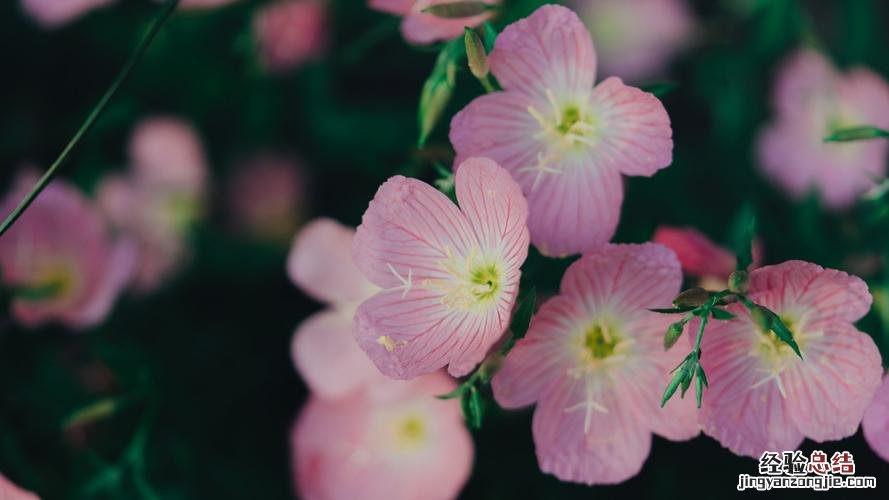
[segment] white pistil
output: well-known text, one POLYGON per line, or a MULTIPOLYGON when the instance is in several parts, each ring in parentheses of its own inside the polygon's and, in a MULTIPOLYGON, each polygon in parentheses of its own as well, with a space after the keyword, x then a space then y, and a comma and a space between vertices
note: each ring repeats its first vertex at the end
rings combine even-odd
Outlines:
POLYGON ((392 273, 403 285, 389 289, 394 291, 403 290, 401 297, 402 299, 406 297, 407 293, 411 290, 412 284, 412 269, 408 268, 408 273, 406 278, 402 277, 391 264, 387 263, 388 268, 392 273))

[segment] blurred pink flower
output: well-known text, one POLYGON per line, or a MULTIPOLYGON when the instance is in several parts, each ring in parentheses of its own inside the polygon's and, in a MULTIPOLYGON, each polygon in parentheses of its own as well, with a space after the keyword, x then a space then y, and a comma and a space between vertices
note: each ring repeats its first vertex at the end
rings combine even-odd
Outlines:
POLYGON ((518 290, 520 270, 528 252, 527 206, 518 186, 504 169, 488 158, 469 158, 458 167, 455 178, 459 210, 445 195, 423 182, 399 176, 392 177, 380 187, 364 216, 353 243, 353 259, 360 270, 383 291, 361 304, 355 317, 355 334, 358 342, 383 374, 395 378, 411 378, 449 365, 449 372, 455 376, 465 375, 483 360, 488 350, 501 336, 507 327, 518 290))
POLYGON ((694 36, 694 20, 686 0, 572 0, 567 4, 576 10, 589 29, 593 39, 603 73, 629 80, 649 79, 662 76, 674 54, 686 47, 694 36))
POLYGON ((866 412, 862 421, 862 428, 864 436, 870 446, 880 457, 889 462, 889 376, 886 376, 876 394, 875 398, 866 412))
POLYGON ((328 499, 404 500, 443 500, 456 498, 470 474, 473 454, 472 440, 464 426, 458 400, 440 400, 434 397, 455 389, 455 383, 439 371, 408 382, 387 380, 369 386, 342 399, 334 400, 312 397, 297 420, 291 435, 294 476, 298 496, 307 500, 328 499))
POLYGON ((122 175, 113 174, 106 177, 99 186, 98 198, 102 208, 117 228, 135 241, 138 252, 138 261, 133 286, 137 291, 146 292, 154 290, 170 277, 189 257, 188 232, 203 210, 207 178, 207 167, 202 145, 194 129, 189 124, 174 118, 160 117, 145 120, 137 126, 132 136, 129 149, 131 162, 129 173, 122 175))
MULTIPOLYGON (((686 227, 660 226, 655 232, 652 241, 662 244, 675 252, 685 274, 700 278, 700 285, 707 289, 720 290, 727 288, 727 280, 736 267, 736 259, 734 254, 727 249, 716 244, 706 236, 694 228, 686 227)), ((759 267, 762 261, 762 244, 756 239, 753 244, 753 261, 751 268, 759 267)))
MULTIPOLYGON (((404 19, 401 25, 402 34, 407 41, 413 44, 426 44, 453 39, 463 35, 465 27, 476 27, 491 17, 491 12, 471 17, 455 19, 445 19, 422 11, 434 5, 451 3, 456 0, 368 0, 369 6, 373 9, 403 17, 404 19)), ((494 5, 499 4, 501 0, 482 0, 485 4, 494 5)))
POLYGON ((856 68, 840 74, 824 56, 812 50, 801 50, 787 59, 779 71, 774 90, 775 119, 762 131, 758 145, 759 158, 765 175, 794 198, 800 198, 815 189, 825 206, 836 211, 851 206, 859 196, 875 186, 877 181, 885 177, 889 142, 883 140, 825 143, 823 138, 836 129, 857 125, 873 125, 884 129, 889 128, 889 87, 881 77, 866 68, 856 68))
POLYGON ((301 164, 289 157, 265 154, 253 158, 241 164, 229 179, 227 193, 229 217, 236 228, 261 240, 275 243, 288 241, 294 234, 304 215, 306 193, 304 171, 301 164))
POLYGON ((764 333, 742 304, 736 303, 728 307, 739 319, 715 322, 707 329, 702 342, 702 363, 711 387, 704 391, 703 405, 699 415, 703 430, 736 454, 757 457, 767 450, 794 450, 807 437, 818 442, 840 439, 854 434, 880 382, 882 371, 880 354, 870 336, 857 330, 852 324, 866 314, 872 301, 866 284, 857 277, 801 261, 790 261, 753 270, 750 276, 750 299, 774 311, 792 331, 803 357, 799 359, 788 346, 771 333, 764 333))
MULTIPOLYGON (((72 328, 84 328, 94 326, 105 319, 118 295, 132 274, 134 262, 133 248, 125 240, 113 240, 106 222, 97 208, 75 188, 62 180, 56 180, 41 193, 13 227, 0 240, 0 276, 4 286, 13 292, 12 316, 26 327, 36 327, 54 321, 72 328)), ((32 182, 20 181, 2 202, 2 213, 9 214, 32 187, 32 182)))
POLYGON ((618 222, 623 195, 621 174, 649 176, 672 162, 672 133, 668 115, 659 100, 652 95, 623 84, 619 78, 610 78, 594 87, 596 58, 589 34, 574 12, 558 5, 545 5, 526 18, 508 26, 498 37, 489 59, 491 70, 506 91, 479 96, 454 117, 451 124, 450 138, 457 152, 456 165, 469 156, 488 156, 506 167, 522 187, 530 208, 528 224, 533 242, 544 254, 559 256, 591 250, 612 238, 618 222))
POLYGON ((306 225, 294 240, 287 262, 288 276, 305 293, 330 307, 307 318, 294 333, 291 349, 293 363, 314 394, 328 399, 344 397, 362 385, 378 383, 383 378, 352 337, 353 319, 358 304, 380 290, 364 278, 352 260, 351 250, 355 231, 328 218, 319 218, 306 225))
POLYGON ((2 474, 0 474, 0 499, 5 500, 39 500, 38 496, 17 486, 2 474))
POLYGON ((323 0, 282 0, 262 7, 256 12, 253 23, 253 28, 259 47, 260 56, 263 64, 269 71, 285 71, 317 57, 326 50, 329 32, 327 19, 328 13, 328 4, 323 0))
POLYGON ((49 28, 55 28, 68 23, 94 9, 110 4, 116 0, 21 0, 21 6, 23 11, 44 27, 49 28))
POLYGON ((533 318, 527 335, 517 343, 492 381, 493 392, 498 403, 505 408, 517 408, 537 403, 533 421, 534 441, 540 469, 563 480, 593 484, 619 483, 638 473, 650 451, 652 432, 673 440, 687 440, 699 434, 694 398, 678 400, 662 409, 658 407, 661 394, 670 377, 669 373, 685 356, 679 349, 663 350, 662 339, 672 319, 648 309, 668 306, 680 290, 682 278, 679 264, 671 251, 661 245, 647 243, 639 245, 605 245, 583 256, 569 267, 563 278, 559 295, 547 301, 533 318))

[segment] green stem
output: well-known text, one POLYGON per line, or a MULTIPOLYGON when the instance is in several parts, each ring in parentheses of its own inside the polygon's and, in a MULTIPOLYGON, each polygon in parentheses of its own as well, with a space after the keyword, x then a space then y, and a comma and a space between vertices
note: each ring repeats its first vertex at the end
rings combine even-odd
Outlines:
POLYGON ((38 181, 32 189, 0 226, 0 237, 4 234, 16 221, 55 176, 58 170, 85 135, 90 130, 106 108, 112 98, 127 79, 130 74, 139 62, 163 25, 178 5, 181 0, 167 0, 142 41, 120 72, 81 126, 57 158, 38 181))
POLYGON ((480 79, 479 80, 482 85, 486 91, 488 93, 492 93, 496 92, 496 90, 491 82, 490 78, 487 74, 484 78, 480 79))

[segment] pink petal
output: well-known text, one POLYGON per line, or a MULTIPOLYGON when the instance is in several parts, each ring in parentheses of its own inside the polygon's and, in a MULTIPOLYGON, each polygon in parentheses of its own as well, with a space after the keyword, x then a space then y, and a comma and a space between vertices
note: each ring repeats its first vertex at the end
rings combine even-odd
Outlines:
POLYGON ((283 0, 263 6, 254 14, 253 29, 258 43, 259 53, 265 68, 273 72, 278 72, 292 69, 323 54, 327 47, 329 33, 327 3, 321 0, 283 0))
MULTIPOLYGON (((464 161, 457 169, 455 176, 456 195, 461 209, 474 232, 477 240, 484 250, 498 250, 509 268, 518 269, 527 257, 529 237, 526 221, 528 216, 528 208, 527 203, 519 187, 506 170, 489 158, 471 158, 464 161)), ((518 273, 511 276, 515 281, 504 285, 514 291, 518 285, 518 273)), ((504 314, 509 315, 508 309, 504 314)))
POLYGON ((535 173, 527 172, 519 180, 526 189, 529 206, 528 226, 531 234, 531 240, 543 254, 551 256, 563 256, 590 251, 609 241, 614 234, 619 221, 623 190, 621 176, 616 170, 590 168, 583 158, 573 158, 571 164, 566 160, 562 174, 546 174, 537 188, 529 190, 535 173))
POLYGON ((107 269, 101 279, 97 280, 88 300, 83 303, 81 308, 66 316, 66 321, 73 326, 83 328, 98 324, 109 314, 115 301, 132 279, 136 263, 137 251, 132 241, 124 239, 116 243, 109 253, 107 264, 107 269))
POLYGON ((590 99, 591 113, 600 120, 601 134, 598 139, 598 144, 593 150, 594 164, 604 168, 615 169, 626 175, 650 176, 672 163, 672 131, 669 117, 661 102, 654 95, 626 85, 618 78, 613 77, 607 79, 596 86, 590 99))
POLYGON ((841 271, 823 268, 819 265, 801 261, 788 261, 777 265, 767 266, 754 270, 750 276, 750 285, 751 293, 756 293, 755 301, 763 300, 762 305, 778 310, 793 308, 804 308, 808 322, 834 319, 849 322, 857 321, 869 311, 872 300, 866 284, 861 279, 841 271), (759 299, 760 292, 764 296, 759 299))
POLYGON ((831 62, 818 52, 813 50, 801 50, 788 57, 782 62, 773 91, 773 99, 778 113, 788 116, 796 115, 809 108, 812 103, 823 99, 824 95, 832 92, 838 76, 836 71, 831 62))
POLYGON ((758 458, 764 451, 795 450, 803 440, 803 433, 798 430, 788 415, 785 400, 780 393, 775 381, 761 383, 765 376, 756 358, 750 355, 757 335, 761 335, 741 308, 732 310, 741 316, 739 320, 714 322, 708 327, 702 342, 702 364, 710 385, 703 393, 703 403, 699 416, 703 431, 736 454, 758 458))
POLYGON ((448 277, 439 264, 444 259, 448 259, 448 252, 459 254, 475 245, 475 236, 465 217, 445 195, 421 181, 395 176, 386 181, 378 190, 364 215, 353 242, 353 259, 360 270, 375 284, 384 288, 401 288, 410 273, 413 282, 419 283, 424 279, 440 279, 448 277))
POLYGON ((525 337, 517 342, 506 358, 501 368, 492 380, 492 388, 494 396, 499 405, 508 409, 520 408, 534 403, 544 395, 552 391, 565 375, 566 367, 572 366, 568 351, 563 348, 564 338, 570 334, 576 326, 587 319, 587 311, 575 299, 563 296, 556 296, 546 301, 532 318, 528 331, 525 337))
POLYGON ((883 382, 877 392, 872 403, 865 414, 862 423, 862 428, 865 439, 874 451, 885 460, 889 463, 889 376, 883 378, 883 382))
POLYGON ((489 56, 490 69, 504 89, 544 99, 546 88, 557 94, 585 94, 594 84, 596 68, 596 58, 589 32, 574 12, 564 7, 556 5, 545 5, 526 18, 507 26, 497 38, 494 49, 489 56))
POLYGON ((368 6, 372 9, 378 10, 380 11, 402 16, 407 15, 411 10, 416 0, 368 0, 368 6))
POLYGON ((795 363, 782 375, 787 391, 787 409, 790 417, 803 434, 816 441, 837 440, 854 434, 879 385, 882 374, 881 356, 871 337, 842 322, 826 322, 805 328, 818 328, 823 336, 807 339, 802 347, 804 359, 795 363))
POLYGON ((338 304, 360 301, 372 294, 375 288, 362 274, 352 261, 352 244, 355 231, 331 219, 319 218, 306 225, 295 238, 288 257, 287 266, 288 275, 297 286, 316 299, 325 303, 338 304))
POLYGON ((661 226, 656 231, 652 240, 668 247, 675 252, 686 274, 699 277, 713 276, 725 279, 735 270, 735 256, 724 248, 717 245, 700 232, 692 228, 682 228, 667 226, 661 226))
POLYGON ((631 407, 638 403, 632 395, 619 393, 617 388, 601 391, 593 396, 596 401, 606 408, 608 412, 590 411, 590 424, 585 426, 586 411, 569 411, 587 397, 583 382, 568 378, 552 392, 541 400, 534 415, 532 427, 536 451, 541 470, 554 475, 562 480, 589 484, 616 484, 631 478, 639 472, 650 451, 651 435, 642 422, 635 417, 639 414, 631 407))
POLYGON ((0 474, 0 499, 7 500, 39 500, 38 496, 17 486, 2 474, 0 474))
POLYGON ((313 393, 328 399, 342 398, 362 385, 378 382, 381 378, 377 370, 357 344, 352 336, 353 317, 350 311, 329 310, 320 312, 306 319, 295 331, 291 347, 291 354, 295 366, 313 393))
POLYGON ((497 311, 493 310, 485 314, 460 311, 450 311, 442 302, 442 294, 415 288, 405 295, 399 290, 381 292, 360 305, 355 317, 354 335, 358 343, 385 376, 401 379, 408 379, 437 370, 450 363, 449 371, 456 376, 464 375, 483 359, 490 347, 500 336, 504 328, 496 317, 497 311))
POLYGON ((92 10, 112 3, 115 0, 21 0, 21 4, 23 11, 33 18, 39 23, 46 28, 55 28, 70 22, 92 10))
POLYGON ((471 470, 473 448, 471 439, 463 424, 458 401, 440 401, 433 396, 452 390, 456 385, 439 372, 410 382, 387 381, 334 402, 312 397, 297 421, 291 435, 297 497, 309 499, 358 498, 373 500, 412 500, 416 499, 445 500, 457 497, 471 470), (393 437, 393 426, 407 415, 420 421, 423 433, 412 447, 400 447, 393 437))

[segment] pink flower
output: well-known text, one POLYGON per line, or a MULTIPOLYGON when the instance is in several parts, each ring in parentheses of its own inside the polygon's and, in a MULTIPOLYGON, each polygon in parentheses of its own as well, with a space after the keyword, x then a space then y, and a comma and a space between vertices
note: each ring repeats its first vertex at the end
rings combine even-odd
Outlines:
POLYGON ((487 158, 470 158, 460 165, 455 178, 459 209, 442 193, 420 181, 399 176, 392 177, 380 187, 364 216, 353 243, 353 258, 359 269, 383 291, 361 304, 355 317, 355 337, 383 374, 404 379, 435 371, 449 364, 449 372, 455 376, 465 375, 482 360, 507 327, 518 290, 520 270, 528 252, 527 206, 518 186, 504 169, 487 158))
POLYGON ((871 337, 857 330, 852 324, 868 312, 872 299, 864 282, 854 276, 801 261, 790 261, 751 271, 749 299, 776 312, 791 330, 802 354, 802 360, 772 333, 764 333, 743 306, 737 303, 729 307, 739 319, 713 322, 706 330, 702 343, 702 363, 711 387, 704 391, 703 405, 699 415, 703 430, 736 454, 757 457, 767 450, 791 450, 797 448, 805 437, 821 442, 840 439, 854 434, 879 384, 882 371, 880 355, 871 337))
POLYGON ((94 9, 110 4, 116 0, 21 0, 21 6, 25 13, 29 15, 41 25, 46 28, 55 28, 68 23, 94 9))
POLYGON ((601 68, 605 73, 629 80, 651 79, 662 75, 674 54, 687 46, 694 35, 694 20, 685 0, 572 0, 568 5, 576 10, 589 28, 596 46, 601 68))
POLYGON ((138 261, 133 286, 137 291, 146 292, 156 289, 175 273, 189 257, 188 230, 199 217, 203 209, 207 178, 207 167, 202 145, 195 131, 189 124, 174 118, 159 117, 145 120, 134 130, 129 147, 131 162, 130 171, 125 175, 111 174, 100 183, 98 194, 100 205, 116 227, 137 243, 138 261))
POLYGON ((840 143, 825 143, 822 138, 836 129, 857 125, 870 125, 889 129, 889 87, 882 78, 865 68, 856 68, 840 74, 823 55, 811 50, 803 50, 790 57, 781 67, 774 90, 775 119, 764 130, 758 143, 758 154, 765 175, 794 198, 800 198, 815 189, 826 207, 836 210, 847 208, 862 194, 872 188, 886 173, 886 157, 889 145, 885 140, 860 141, 840 143))
MULTIPOLYGON (((700 284, 705 288, 715 290, 726 289, 729 276, 736 268, 736 259, 734 254, 727 249, 717 245, 705 235, 693 228, 688 227, 684 228, 669 226, 660 226, 651 240, 666 246, 675 252, 685 274, 700 278, 700 284)), ((762 260, 762 246, 759 241, 754 241, 753 248, 753 261, 752 268, 759 267, 762 260)))
POLYGON ((295 239, 287 263, 288 274, 293 282, 309 295, 330 307, 305 320, 294 333, 291 350, 294 365, 314 394, 328 399, 344 397, 362 385, 379 383, 383 379, 352 336, 353 317, 359 303, 375 294, 379 289, 367 281, 352 261, 351 250, 355 231, 330 219, 320 218, 306 225, 295 239))
POLYGON ((263 6, 256 12, 253 23, 253 29, 258 42, 261 58, 264 65, 269 71, 283 71, 295 67, 308 60, 315 58, 325 51, 328 39, 327 12, 327 3, 323 0, 283 0, 263 6))
POLYGON ((522 186, 530 208, 528 224, 533 242, 545 255, 564 255, 589 251, 613 237, 618 222, 623 193, 621 174, 650 176, 671 163, 672 143, 669 118, 661 103, 652 95, 625 85, 617 78, 610 78, 594 87, 596 59, 589 33, 573 11, 555 5, 545 5, 527 18, 510 25, 501 33, 489 58, 491 70, 505 91, 479 96, 453 118, 449 137, 457 152, 456 165, 469 156, 487 156, 503 165, 522 186))
POLYGON ((667 307, 679 291, 682 279, 679 264, 671 251, 660 245, 647 243, 640 245, 605 245, 583 256, 569 267, 562 280, 560 294, 546 302, 532 319, 528 334, 517 343, 492 381, 493 392, 498 403, 505 408, 517 408, 537 403, 533 419, 534 441, 540 469, 563 480, 593 484, 608 484, 621 482, 637 474, 649 453, 652 432, 673 440, 688 440, 698 434, 694 397, 676 401, 659 409, 661 394, 670 377, 669 372, 683 359, 684 353, 677 349, 664 352, 662 340, 671 318, 652 312, 648 308, 667 307))
POLYGON ((229 216, 235 227, 261 240, 277 243, 289 240, 295 232, 304 215, 306 196, 304 169, 301 164, 288 157, 269 154, 265 154, 253 158, 240 165, 229 179, 228 184, 229 216))
MULTIPOLYGON (((133 248, 124 241, 113 239, 101 214, 79 191, 62 180, 55 180, 36 199, 16 223, 0 240, 0 276, 4 286, 13 291, 12 314, 21 324, 31 328, 52 322, 58 322, 72 328, 84 328, 94 326, 104 320, 120 292, 130 278, 134 263, 133 248)), ((2 214, 9 214, 31 188, 33 183, 22 180, 6 197, 2 204, 2 214)))
POLYGON ((880 457, 889 462, 889 376, 886 376, 877 392, 873 401, 863 417, 862 426, 864 437, 871 447, 880 457))
MULTIPOLYGON (((476 27, 492 16, 490 12, 471 17, 454 19, 445 19, 422 11, 434 5, 451 3, 456 0, 368 0, 369 6, 373 9, 403 17, 404 19, 401 25, 402 34, 407 41, 414 44, 429 44, 434 42, 452 39, 463 35, 465 27, 476 27)), ((501 0, 482 0, 485 4, 494 5, 499 4, 501 0)))
POLYGON ((387 380, 366 387, 345 398, 334 400, 312 397, 297 420, 291 436, 294 477, 298 496, 307 500, 327 499, 408 500, 443 500, 455 498, 468 478, 471 470, 473 450, 472 441, 463 424, 459 403, 455 400, 442 401, 433 397, 453 390, 455 383, 442 373, 434 373, 408 382, 387 380))
POLYGON ((2 474, 0 474, 0 499, 5 500, 39 500, 39 497, 33 493, 26 491, 14 484, 2 474))

